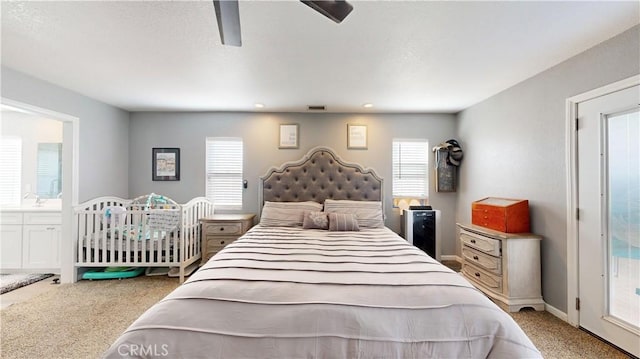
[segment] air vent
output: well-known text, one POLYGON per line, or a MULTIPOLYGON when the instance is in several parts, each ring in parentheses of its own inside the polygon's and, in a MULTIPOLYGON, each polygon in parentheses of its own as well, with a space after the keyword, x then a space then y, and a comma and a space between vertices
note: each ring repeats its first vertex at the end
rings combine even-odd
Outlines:
POLYGON ((317 111, 322 111, 326 110, 326 106, 324 105, 308 105, 308 110, 317 111))

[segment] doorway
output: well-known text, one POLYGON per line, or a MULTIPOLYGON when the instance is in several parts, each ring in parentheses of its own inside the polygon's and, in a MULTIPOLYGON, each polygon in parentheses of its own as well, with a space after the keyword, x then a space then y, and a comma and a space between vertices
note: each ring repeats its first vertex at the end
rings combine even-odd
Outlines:
POLYGON ((78 204, 79 152, 79 118, 6 98, 1 99, 2 106, 9 109, 55 120, 63 123, 63 133, 62 137, 64 145, 62 149, 62 180, 61 211, 62 215, 61 238, 59 249, 61 266, 60 271, 60 279, 62 283, 71 283, 76 281, 77 274, 75 268, 75 247, 73 243, 74 234, 73 229, 73 207, 78 204))
POLYGON ((571 166, 575 176, 570 193, 574 195, 575 216, 573 237, 569 236, 569 253, 576 253, 574 274, 569 267, 569 277, 574 279, 575 307, 569 306, 569 322, 602 338, 636 356, 640 355, 640 103, 640 88, 635 79, 599 92, 593 92, 574 102, 575 134, 573 138, 573 161, 571 166))

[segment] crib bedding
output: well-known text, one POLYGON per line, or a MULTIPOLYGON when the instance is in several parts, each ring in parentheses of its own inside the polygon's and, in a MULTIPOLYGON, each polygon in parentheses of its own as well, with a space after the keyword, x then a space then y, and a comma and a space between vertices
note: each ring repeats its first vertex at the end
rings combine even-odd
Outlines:
POLYGON ((264 227, 259 225, 217 254, 186 282, 136 320, 105 353, 106 358, 164 355, 169 357, 198 358, 304 358, 313 357, 336 358, 416 358, 439 357, 472 358, 497 357, 540 357, 540 353, 509 315, 504 312, 460 276, 411 245, 387 228, 364 229, 358 232, 334 232, 287 227, 264 227), (129 348, 146 348, 143 354, 139 351, 132 353, 129 348))

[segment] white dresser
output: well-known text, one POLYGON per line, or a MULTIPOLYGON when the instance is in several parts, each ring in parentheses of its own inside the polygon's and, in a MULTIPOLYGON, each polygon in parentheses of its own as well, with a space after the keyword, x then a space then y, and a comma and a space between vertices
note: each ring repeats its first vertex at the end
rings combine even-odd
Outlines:
POLYGON ((544 303, 541 292, 540 252, 540 236, 528 233, 505 233, 474 225, 467 225, 458 223, 460 241, 462 248, 462 274, 474 285, 505 310, 515 312, 527 306, 539 311, 544 310, 544 303))

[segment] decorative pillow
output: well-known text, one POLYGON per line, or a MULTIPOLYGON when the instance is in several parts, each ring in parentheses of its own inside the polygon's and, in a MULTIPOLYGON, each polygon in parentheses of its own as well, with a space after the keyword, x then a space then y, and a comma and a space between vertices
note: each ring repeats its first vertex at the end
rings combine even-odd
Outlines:
POLYGON ((303 229, 323 229, 325 230, 329 228, 329 224, 327 214, 324 212, 319 212, 316 211, 312 212, 307 212, 304 214, 303 225, 303 229))
POLYGON ((329 231, 359 231, 358 221, 356 217, 352 214, 342 213, 328 213, 329 223, 329 231))
POLYGON ((311 211, 321 211, 323 206, 319 203, 311 201, 303 202, 272 202, 266 201, 261 214, 260 224, 264 226, 274 227, 272 226, 289 227, 302 226, 304 213, 311 211))
POLYGON ((336 200, 326 199, 324 205, 324 211, 328 213, 347 213, 354 214, 357 218, 359 226, 365 228, 380 228, 384 227, 384 221, 382 207, 382 202, 378 201, 364 201, 342 200, 336 200))

